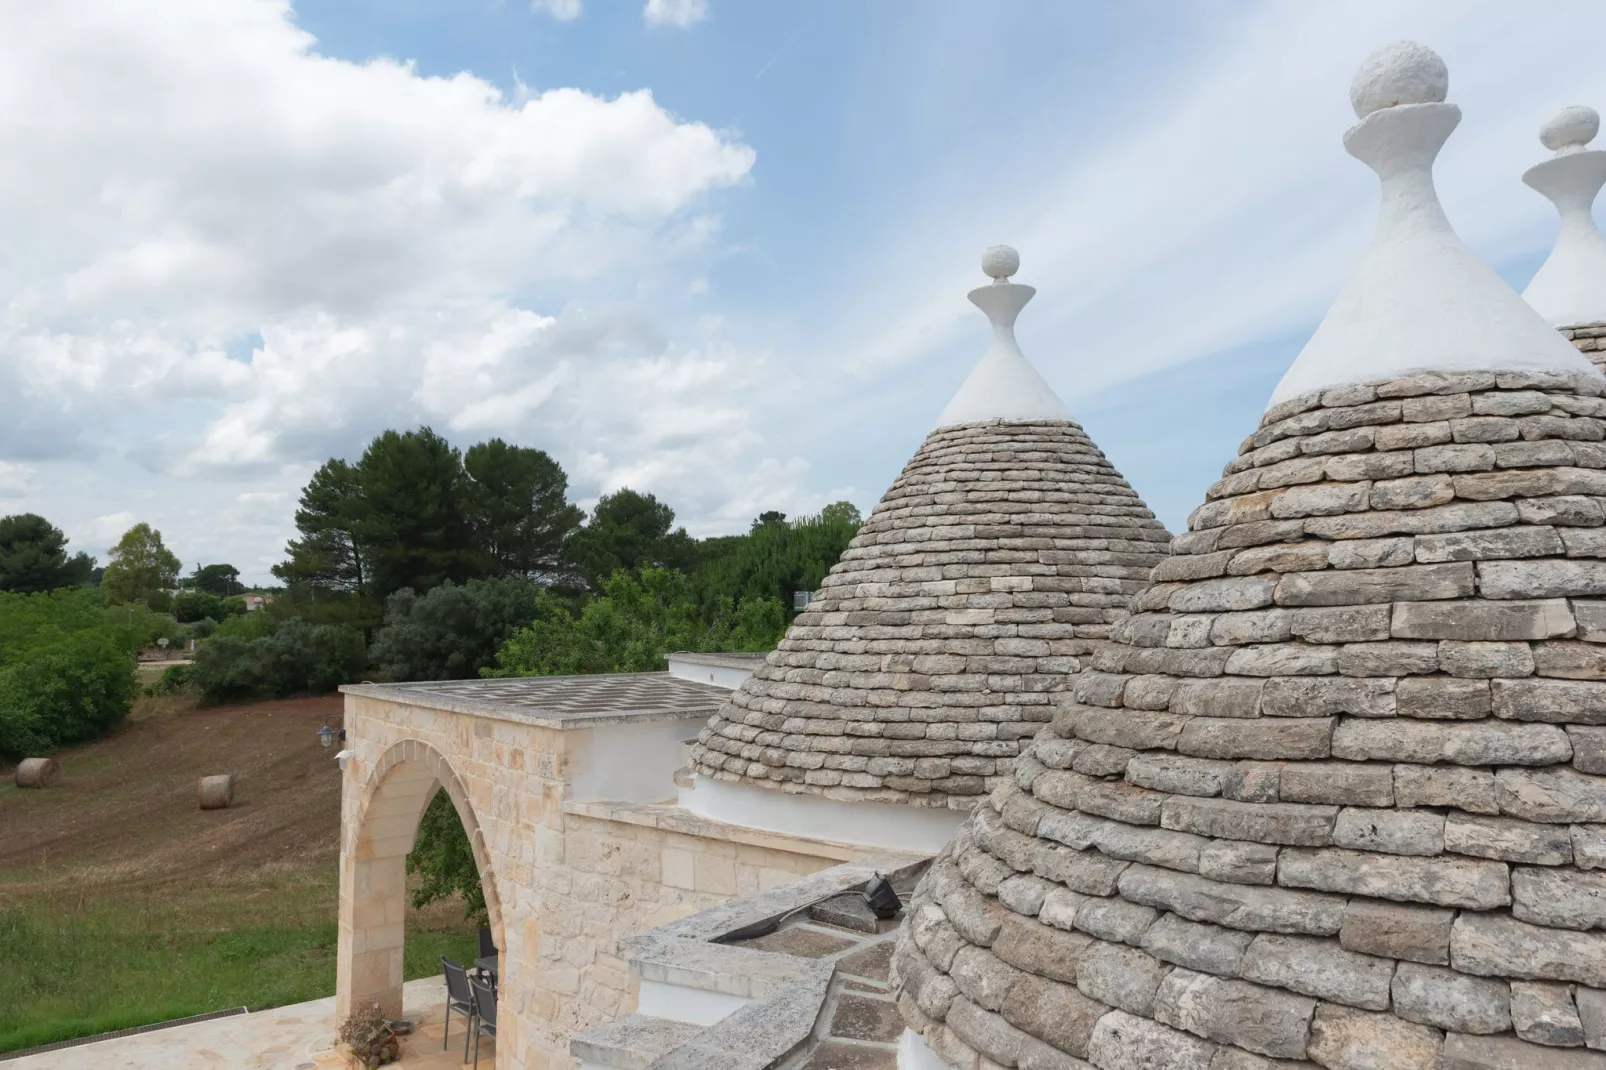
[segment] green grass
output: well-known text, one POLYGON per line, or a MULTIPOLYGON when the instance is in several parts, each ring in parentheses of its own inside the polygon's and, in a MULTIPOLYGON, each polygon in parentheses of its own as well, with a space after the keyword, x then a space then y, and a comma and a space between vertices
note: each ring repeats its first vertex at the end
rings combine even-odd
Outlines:
MULTIPOLYGON (((253 1010, 326 997, 335 991, 336 889, 331 876, 270 877, 228 888, 148 887, 6 895, 0 885, 0 1026, 0 1052, 243 1005, 253 1010)), ((478 946, 472 927, 449 912, 431 911, 425 928, 410 925, 404 962, 408 980, 438 973, 440 955, 471 962, 478 946)))

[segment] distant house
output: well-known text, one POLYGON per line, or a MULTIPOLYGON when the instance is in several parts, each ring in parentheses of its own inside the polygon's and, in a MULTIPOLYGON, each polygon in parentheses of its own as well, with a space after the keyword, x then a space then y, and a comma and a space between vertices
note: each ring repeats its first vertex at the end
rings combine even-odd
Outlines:
POLYGON ((243 597, 247 613, 263 609, 274 600, 273 596, 259 593, 247 593, 243 597))

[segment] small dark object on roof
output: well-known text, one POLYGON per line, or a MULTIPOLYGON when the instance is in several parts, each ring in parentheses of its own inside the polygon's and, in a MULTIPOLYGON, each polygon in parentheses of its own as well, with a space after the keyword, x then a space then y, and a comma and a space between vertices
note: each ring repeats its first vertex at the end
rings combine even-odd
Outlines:
POLYGON ((885 876, 877 870, 863 893, 866 903, 877 917, 885 919, 894 917, 902 910, 902 901, 885 876))

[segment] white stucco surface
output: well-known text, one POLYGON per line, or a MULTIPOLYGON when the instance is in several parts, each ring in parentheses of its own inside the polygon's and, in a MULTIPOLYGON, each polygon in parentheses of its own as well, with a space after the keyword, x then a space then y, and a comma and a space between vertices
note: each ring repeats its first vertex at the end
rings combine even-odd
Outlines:
POLYGON ((932 1052, 920 1034, 906 1028, 899 1039, 897 1054, 897 1070, 951 1070, 948 1065, 932 1052))
POLYGON ((705 1026, 710 1026, 755 1001, 743 996, 644 979, 640 983, 639 997, 636 1014, 705 1026))
POLYGON ((1035 294, 1034 287, 1007 282, 1008 275, 1019 268, 1018 253, 1006 246, 993 246, 983 254, 983 269, 994 278, 993 284, 973 289, 967 297, 987 315, 993 329, 989 348, 936 421, 939 427, 990 420, 1022 421, 1037 420, 1071 420, 1070 412, 1048 383, 1022 353, 1013 329, 1019 313, 1035 294))
POLYGON ((1545 124, 1540 140, 1558 155, 1527 170, 1522 181, 1552 201, 1561 220, 1554 248, 1521 296, 1549 323, 1558 327, 1606 321, 1606 239, 1601 235, 1593 215, 1593 203, 1606 178, 1606 151, 1584 149, 1599 129, 1599 117, 1591 108, 1572 107, 1564 109, 1545 124))
POLYGON ((606 800, 633 802, 661 802, 675 796, 674 772, 684 763, 683 740, 695 735, 703 720, 694 717, 680 720, 649 721, 619 725, 603 725, 572 733, 569 741, 571 798, 577 801, 606 800))
POLYGON ((673 677, 735 690, 763 663, 763 655, 751 654, 711 654, 676 652, 667 655, 668 672, 673 677))
MULTIPOLYGON (((1536 371, 1599 376, 1590 361, 1563 339, 1456 235, 1442 209, 1432 179, 1432 162, 1461 119, 1456 105, 1429 100, 1379 107, 1345 132, 1345 149, 1376 171, 1381 181, 1380 216, 1370 245, 1309 342, 1272 393, 1271 404, 1340 385, 1388 379, 1423 371, 1536 371)), ((1388 63, 1423 64, 1421 46, 1393 46, 1396 52, 1371 59, 1362 71, 1370 85, 1355 94, 1357 108, 1386 99, 1403 83, 1411 92, 1397 95, 1419 98, 1436 82, 1429 70, 1389 80, 1388 63)))
POLYGON ((705 817, 730 824, 811 839, 921 853, 936 853, 947 843, 967 815, 964 811, 893 804, 837 801, 810 794, 792 794, 747 784, 740 784, 696 776, 692 788, 679 791, 679 806, 705 817))

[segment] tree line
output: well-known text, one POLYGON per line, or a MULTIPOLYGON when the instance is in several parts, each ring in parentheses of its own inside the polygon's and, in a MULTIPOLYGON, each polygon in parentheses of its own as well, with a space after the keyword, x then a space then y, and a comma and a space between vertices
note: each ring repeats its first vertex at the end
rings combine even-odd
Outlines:
POLYGON ((356 626, 369 636, 372 667, 392 680, 467 677, 486 672, 596 671, 662 667, 662 654, 682 644, 698 650, 733 643, 757 649, 775 643, 789 618, 794 592, 815 589, 858 528, 859 512, 846 501, 828 507, 818 516, 790 522, 778 511, 760 515, 744 535, 697 539, 676 523, 675 509, 651 494, 623 488, 601 497, 589 514, 568 499, 568 479, 561 465, 545 451, 492 438, 461 451, 428 427, 377 435, 355 461, 332 457, 315 472, 301 493, 295 517, 297 532, 273 572, 286 586, 275 614, 356 626), (499 661, 499 649, 520 629, 536 629, 499 661))

